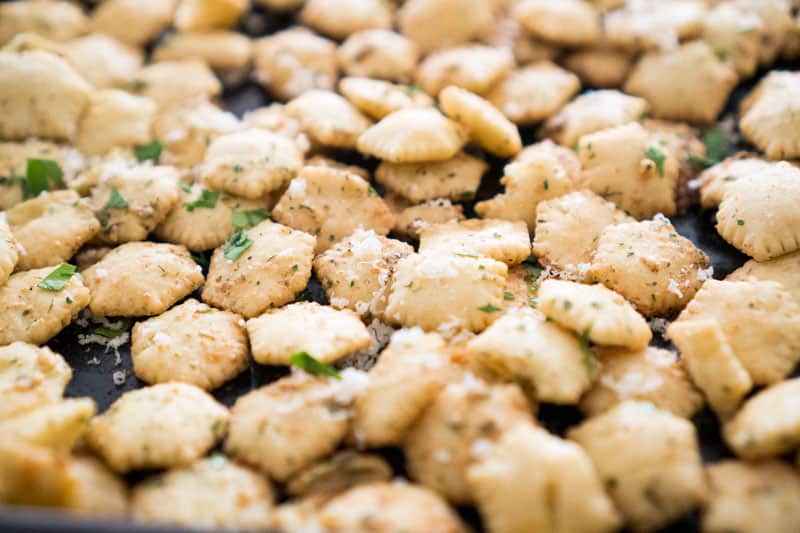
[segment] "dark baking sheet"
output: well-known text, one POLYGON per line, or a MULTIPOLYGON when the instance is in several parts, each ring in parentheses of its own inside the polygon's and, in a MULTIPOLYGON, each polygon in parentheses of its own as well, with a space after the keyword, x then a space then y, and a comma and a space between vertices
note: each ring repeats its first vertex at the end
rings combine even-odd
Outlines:
MULTIPOLYGON (((107 350, 97 344, 80 345, 77 341, 79 334, 91 333, 92 326, 81 328, 73 323, 47 344, 53 349, 62 354, 73 368, 74 375, 65 394, 70 397, 90 396, 95 399, 101 412, 123 393, 145 385, 133 375, 129 343, 119 349, 120 363, 116 364, 117 357, 113 350, 107 350), (115 385, 112 375, 121 370, 127 375, 123 384, 115 385)), ((22 532, 47 531, 55 533, 90 532, 134 533, 161 530, 165 527, 150 528, 125 522, 85 520, 48 510, 0 508, 0 532, 22 532)), ((671 219, 680 234, 687 237, 708 254, 714 267, 714 278, 721 279, 748 259, 724 241, 714 229, 715 212, 694 208, 671 219)), ((218 401, 230 406, 242 394, 275 380, 287 373, 286 368, 258 365, 251 360, 249 368, 235 379, 213 392, 218 401)), ((706 408, 693 419, 698 431, 704 461, 709 462, 732 456, 722 441, 716 417, 706 408)), ((226 107, 238 115, 271 102, 270 96, 259 86, 250 81, 237 87, 226 89, 222 99, 226 107)), ((582 420, 577 408, 542 404, 537 417, 542 425, 562 437, 566 429, 582 420)), ((242 24, 240 30, 254 36, 264 35, 289 26, 293 22, 290 16, 269 16, 259 10, 242 24)), ((498 181, 502 173, 503 161, 488 159, 493 164, 483 179, 476 201, 491 197, 501 189, 498 181)), ((697 513, 691 513, 664 530, 669 533, 698 531, 697 513)), ((760 76, 756 76, 734 92, 723 116, 733 114, 737 104, 760 76)), ((402 454, 397 449, 381 450, 400 476, 404 473, 402 454)), ((376 164, 351 153, 335 153, 335 157, 341 161, 364 166, 372 170, 376 164)), ((324 293, 316 279, 312 278, 307 291, 311 300, 327 303, 324 293)), ((481 530, 479 517, 473 508, 458 509, 466 521, 477 531, 481 530)), ((535 129, 522 130, 525 146, 536 141, 535 129)), ((140 479, 147 473, 134 473, 130 481, 140 479)), ((656 334, 656 343, 669 345, 656 334)), ((785 65, 781 67, 796 69, 798 65, 785 65)), ((466 211, 471 212, 472 204, 467 204, 466 211)), ((751 147, 739 145, 740 150, 751 147)))

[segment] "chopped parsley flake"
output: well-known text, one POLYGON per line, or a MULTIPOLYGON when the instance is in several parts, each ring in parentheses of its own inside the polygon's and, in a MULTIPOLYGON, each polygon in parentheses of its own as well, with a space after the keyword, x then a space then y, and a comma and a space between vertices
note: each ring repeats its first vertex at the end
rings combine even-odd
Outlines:
POLYGON ((203 189, 198 199, 192 202, 184 204, 187 211, 192 212, 197 208, 213 208, 215 207, 219 197, 219 192, 203 189))
POLYGON ((691 154, 690 159, 694 162, 699 164, 707 168, 716 164, 723 160, 732 153, 734 147, 726 132, 721 128, 714 127, 704 129, 701 136, 706 149, 706 156, 699 156, 695 154, 691 154))
POLYGON ((132 321, 130 318, 124 318, 118 323, 120 324, 118 327, 114 328, 106 326, 99 326, 94 329, 94 333, 101 336, 106 338, 111 339, 115 338, 127 332, 130 328, 132 321))
POLYGON ((746 223, 745 222, 743 219, 737 219, 737 225, 742 226, 746 223))
POLYGON ((112 186, 112 190, 109 199, 103 208, 105 210, 113 208, 128 208, 129 204, 119 192, 115 186, 112 186))
POLYGON ((584 330, 580 335, 579 338, 582 355, 582 361, 589 375, 592 375, 596 366, 596 360, 591 348, 589 337, 591 331, 591 327, 584 330))
POLYGON ((653 147, 649 147, 646 151, 647 158, 651 160, 655 163, 657 171, 660 177, 664 177, 664 163, 666 159, 666 155, 658 149, 653 147))
POLYGON ((480 256, 479 254, 473 251, 467 250, 455 250, 454 255, 461 257, 479 258, 480 256))
POLYGON ((36 197, 43 192, 49 189, 51 182, 58 187, 65 187, 64 183, 62 179, 62 172, 57 162, 47 159, 27 159, 26 167, 27 189, 23 186, 26 198, 36 197))
POLYGON ((304 351, 301 351, 291 356, 290 361, 291 364, 300 368, 309 373, 317 375, 332 377, 336 379, 341 379, 341 375, 335 369, 328 365, 319 361, 304 351))
POLYGON ((190 253, 192 259, 206 271, 209 267, 209 263, 210 265, 209 259, 206 253, 202 252, 196 253, 190 253))
POLYGON ((139 162, 143 162, 149 160, 157 163, 163 150, 163 145, 158 140, 154 140, 147 144, 134 147, 135 156, 139 162))
POLYGON ((252 227, 265 220, 270 217, 269 211, 265 209, 255 209, 257 210, 241 211, 234 211, 232 215, 232 224, 235 230, 247 229, 252 227))
MULTIPOLYGON (((529 293, 536 293, 539 287, 539 283, 538 281, 543 271, 543 270, 534 259, 533 261, 534 265, 530 264, 531 259, 529 258, 524 264, 528 265, 529 273, 523 278, 528 284, 528 289, 529 293)), ((538 300, 536 296, 530 294, 528 299, 530 307, 537 308, 538 304, 538 300)))
POLYGON ((413 84, 410 84, 405 87, 405 92, 408 97, 413 98, 417 92, 421 91, 421 90, 418 86, 413 84))
POLYGON ((485 304, 484 306, 477 308, 481 311, 487 313, 493 313, 501 311, 501 308, 495 306, 490 303, 485 304))
POLYGON ((132 91, 138 93, 144 90, 148 87, 148 83, 144 80, 136 79, 131 82, 130 87, 132 91))
POLYGON ((530 284, 532 283, 536 283, 544 270, 540 267, 536 266, 532 266, 528 265, 529 272, 524 278, 525 281, 530 284))
POLYGON ((514 294, 508 291, 504 291, 503 295, 505 300, 510 301, 515 300, 515 298, 514 294))
POLYGON ((224 257, 230 261, 235 261, 248 249, 252 246, 253 242, 245 230, 240 229, 233 234, 224 245, 224 257))
POLYGON ((42 289, 54 292, 62 290, 76 272, 76 266, 67 263, 63 263, 54 270, 39 282, 36 286, 42 289))
POLYGON ((186 194, 191 193, 192 190, 191 185, 184 182, 180 182, 179 185, 179 186, 186 194))

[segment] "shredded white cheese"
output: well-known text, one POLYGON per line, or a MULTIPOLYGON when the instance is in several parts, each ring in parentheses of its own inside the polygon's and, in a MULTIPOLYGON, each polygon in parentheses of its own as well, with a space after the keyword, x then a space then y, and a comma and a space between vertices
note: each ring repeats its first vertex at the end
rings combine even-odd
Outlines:
POLYGON ((670 278, 668 286, 668 291, 674 294, 680 298, 683 298, 684 295, 676 281, 670 278))
POLYGON ((705 281, 713 278, 714 270, 714 266, 709 266, 707 269, 699 270, 697 274, 697 279, 700 281, 705 281))
POLYGON ((304 179, 296 178, 291 181, 291 182, 289 187, 287 191, 291 196, 297 195, 301 195, 305 194, 306 188, 306 182, 304 179))
POLYGON ((167 334, 159 331, 153 336, 153 341, 158 344, 168 344, 172 342, 172 338, 167 334))

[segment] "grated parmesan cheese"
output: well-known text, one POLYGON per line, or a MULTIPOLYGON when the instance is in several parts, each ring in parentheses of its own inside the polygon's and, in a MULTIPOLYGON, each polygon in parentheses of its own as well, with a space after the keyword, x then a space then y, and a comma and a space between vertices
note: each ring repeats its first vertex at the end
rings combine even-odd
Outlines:
POLYGON ((671 224, 671 220, 661 213, 657 213, 653 218, 653 221, 658 222, 660 222, 666 224, 671 224))
POLYGON ((683 298, 684 295, 676 281, 670 278, 668 286, 668 291, 674 294, 680 298, 683 298))
POLYGON ((104 353, 107 352, 113 348, 116 358, 115 365, 121 364, 121 356, 119 352, 120 347, 128 343, 130 339, 130 334, 125 332, 113 338, 108 338, 94 333, 86 334, 78 334, 77 338, 79 345, 95 344, 100 345, 105 347, 104 353))
POLYGON ((705 281, 713 278, 714 272, 714 267, 710 265, 707 269, 699 270, 697 274, 697 279, 701 281, 705 281))
POLYGON ((127 375, 125 371, 115 371, 112 375, 112 379, 114 384, 118 386, 120 386, 124 384, 127 378, 127 375))
POLYGON ((161 344, 168 344, 172 342, 172 338, 167 334, 160 331, 155 333, 153 337, 153 341, 156 343, 161 344))
POLYGON ((637 393, 641 394, 651 392, 662 386, 663 380, 660 376, 656 375, 647 376, 643 373, 638 371, 631 371, 616 379, 610 375, 605 375, 600 379, 601 384, 614 391, 621 397, 625 398, 637 393))
POLYGON ((341 309, 346 307, 349 303, 349 299, 342 297, 334 297, 330 299, 330 304, 334 307, 341 309))
POLYGON ((301 195, 305 194, 306 188, 306 180, 299 178, 294 178, 291 182, 289 187, 287 191, 290 195, 301 195))

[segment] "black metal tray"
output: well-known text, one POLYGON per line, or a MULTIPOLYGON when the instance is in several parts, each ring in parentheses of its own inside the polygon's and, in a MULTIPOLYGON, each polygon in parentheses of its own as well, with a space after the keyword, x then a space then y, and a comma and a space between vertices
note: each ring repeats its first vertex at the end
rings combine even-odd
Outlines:
MULTIPOLYGON (((65 392, 68 397, 88 396, 94 398, 101 413, 123 393, 145 385, 133 375, 129 343, 119 349, 121 362, 117 365, 115 352, 94 344, 79 345, 77 335, 91 333, 91 326, 82 328, 73 323, 47 344, 54 350, 62 354, 72 367, 74 375, 65 392), (123 384, 115 385, 112 375, 120 371, 125 372, 126 378, 123 384)), ((131 523, 81 519, 51 510, 0 507, 0 533, 39 531, 57 533, 88 532, 134 533, 166 530, 162 527, 152 528, 131 523)), ((689 212, 671 218, 680 234, 690 239, 711 258, 714 269, 714 278, 720 279, 743 264, 747 258, 723 240, 714 229, 715 215, 713 211, 692 208, 689 212)), ((287 374, 286 368, 258 365, 251 359, 249 368, 236 378, 212 393, 218 400, 229 406, 241 395, 287 374)), ((704 461, 712 462, 732 455, 722 441, 716 416, 706 408, 693 418, 698 431, 704 461)), ((246 111, 268 104, 272 100, 261 87, 250 81, 226 90, 222 98, 225 107, 240 116, 246 111)), ((554 433, 563 436, 566 430, 583 419, 577 408, 544 404, 540 406, 538 417, 540 423, 554 433)), ((251 19, 240 27, 240 31, 256 36, 272 33, 293 24, 290 16, 269 16, 257 11, 255 21, 251 19)), ((484 177, 475 201, 491 197, 500 190, 499 179, 502 175, 503 161, 489 159, 491 167, 484 177)), ((668 527, 663 532, 693 532, 698 530, 697 512, 690 514, 668 527)), ((730 99, 723 116, 734 114, 738 103, 762 74, 739 86, 730 99)), ((373 170, 377 162, 364 159, 352 153, 336 153, 337 159, 373 170)), ((401 454, 395 449, 381 450, 399 475, 405 473, 401 454)), ((312 277, 307 291, 311 300, 327 303, 324 292, 316 279, 312 277)), ((458 510, 467 522, 477 531, 481 530, 479 518, 473 507, 458 510)), ((525 146, 537 141, 534 129, 522 130, 525 146)), ((670 344, 655 334, 655 342, 666 346, 670 344)), ((142 478, 143 472, 129 476, 131 481, 142 478)), ((465 212, 472 213, 472 204, 465 204, 465 212)), ((783 65, 782 68, 796 69, 798 65, 783 65)), ((753 149, 740 144, 737 149, 753 149)))

